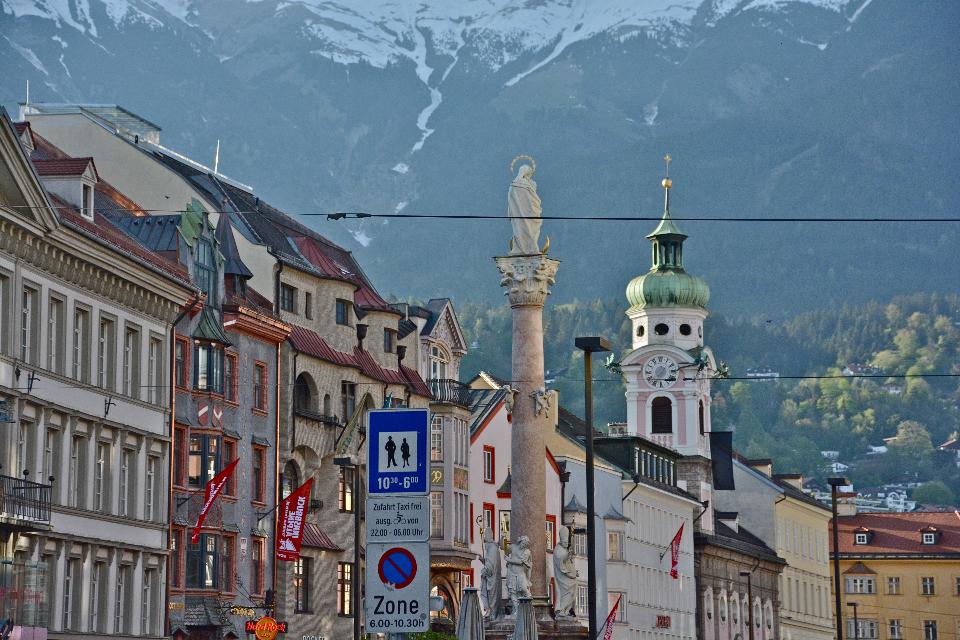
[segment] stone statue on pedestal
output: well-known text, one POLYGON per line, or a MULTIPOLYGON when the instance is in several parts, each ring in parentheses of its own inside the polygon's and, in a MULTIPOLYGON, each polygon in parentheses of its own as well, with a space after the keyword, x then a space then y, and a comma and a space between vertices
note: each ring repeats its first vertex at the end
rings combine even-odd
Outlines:
POLYGON ((549 413, 552 405, 554 390, 548 391, 543 387, 541 387, 537 390, 529 395, 534 401, 534 412, 536 416, 540 416, 542 414, 549 413))
POLYGON ((504 401, 506 410, 508 414, 512 414, 513 412, 517 390, 513 388, 509 385, 505 385, 500 388, 505 392, 504 401))
POLYGON ((565 525, 560 530, 560 543, 554 550, 553 556, 555 588, 556 592, 556 615, 569 616, 574 605, 576 580, 579 574, 575 567, 570 548, 571 544, 569 530, 565 525))
MULTIPOLYGON (((537 186, 532 178, 535 171, 535 162, 533 167, 527 164, 521 166, 516 177, 512 182, 508 194, 508 210, 507 214, 511 221, 513 232, 513 236, 510 241, 510 255, 533 255, 545 253, 549 243, 549 239, 543 251, 539 246, 539 238, 542 222, 541 218, 542 212, 541 200, 537 193, 537 186)), ((518 156, 518 160, 527 156, 518 156)))
POLYGON ((494 539, 492 528, 487 528, 483 534, 483 566, 481 570, 481 591, 486 609, 486 617, 491 620, 496 620, 500 618, 502 613, 502 576, 500 547, 494 539))
POLYGON ((512 545, 511 552, 506 559, 507 571, 507 589, 513 608, 513 613, 516 614, 520 598, 531 598, 531 581, 532 559, 529 548, 530 544, 529 538, 523 535, 512 545))

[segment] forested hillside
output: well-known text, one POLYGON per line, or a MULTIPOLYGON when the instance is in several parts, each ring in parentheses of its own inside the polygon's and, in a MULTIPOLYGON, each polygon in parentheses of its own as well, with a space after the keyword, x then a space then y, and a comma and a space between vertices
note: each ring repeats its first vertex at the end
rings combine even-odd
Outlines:
MULTIPOLYGON (((850 475, 863 487, 904 479, 942 480, 960 496, 960 478, 954 465, 938 463, 935 447, 960 430, 960 376, 960 356, 960 295, 917 294, 880 302, 803 313, 783 322, 760 318, 734 320, 712 315, 706 324, 706 341, 728 366, 728 378, 714 381, 713 425, 734 427, 736 448, 748 455, 774 458, 778 471, 823 475, 821 450, 839 450, 841 460, 855 463, 850 475), (768 367, 782 376, 774 382, 747 378, 747 369, 768 367), (849 364, 871 365, 866 377, 845 377, 841 371, 849 364), (868 445, 878 446, 895 435, 887 454, 866 457, 868 445)), ((582 414, 583 392, 582 358, 572 345, 577 335, 605 335, 615 343, 617 360, 630 349, 630 330, 623 302, 598 300, 546 306, 545 315, 546 366, 565 407, 582 414)), ((458 309, 471 349, 462 366, 465 376, 482 369, 508 380, 510 373, 510 311, 506 304, 495 307, 469 304, 458 309)), ((595 418, 598 424, 625 420, 624 385, 615 372, 595 364, 595 418)))

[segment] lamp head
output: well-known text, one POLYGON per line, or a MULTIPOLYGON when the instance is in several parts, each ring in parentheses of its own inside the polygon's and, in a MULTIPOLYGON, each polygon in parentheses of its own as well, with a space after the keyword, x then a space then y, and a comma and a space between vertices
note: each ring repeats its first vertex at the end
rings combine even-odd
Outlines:
POLYGON ((611 351, 611 344, 609 340, 600 336, 591 336, 589 337, 579 337, 575 338, 575 346, 579 349, 588 353, 607 352, 611 351))
POLYGON ((830 486, 838 488, 849 485, 849 481, 846 477, 838 476, 827 478, 827 481, 830 486))

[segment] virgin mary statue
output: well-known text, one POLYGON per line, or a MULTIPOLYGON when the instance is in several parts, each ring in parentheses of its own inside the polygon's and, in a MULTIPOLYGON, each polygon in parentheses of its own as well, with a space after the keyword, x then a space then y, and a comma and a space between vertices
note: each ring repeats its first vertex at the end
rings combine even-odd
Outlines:
POLYGON ((541 200, 537 193, 537 186, 532 178, 534 170, 529 164, 523 164, 519 169, 517 176, 511 183, 508 195, 508 210, 507 214, 511 221, 513 234, 510 244, 510 255, 529 255, 542 253, 539 244, 540 229, 542 224, 541 215, 542 211, 541 200))

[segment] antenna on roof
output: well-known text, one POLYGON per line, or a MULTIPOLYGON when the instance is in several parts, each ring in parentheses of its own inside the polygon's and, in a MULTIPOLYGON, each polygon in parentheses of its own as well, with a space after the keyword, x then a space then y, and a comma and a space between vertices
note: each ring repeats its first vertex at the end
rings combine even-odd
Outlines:
POLYGON ((25 107, 29 107, 30 101, 30 86, 29 79, 27 79, 26 82, 26 90, 25 107))
POLYGON ((218 172, 218 168, 220 152, 220 140, 218 139, 217 141, 214 162, 213 171, 216 175, 218 172))

